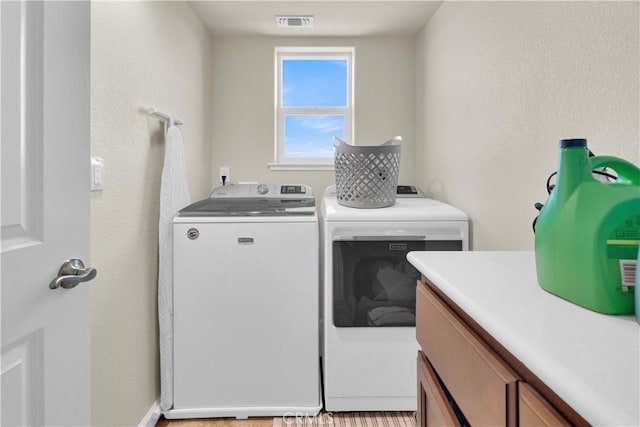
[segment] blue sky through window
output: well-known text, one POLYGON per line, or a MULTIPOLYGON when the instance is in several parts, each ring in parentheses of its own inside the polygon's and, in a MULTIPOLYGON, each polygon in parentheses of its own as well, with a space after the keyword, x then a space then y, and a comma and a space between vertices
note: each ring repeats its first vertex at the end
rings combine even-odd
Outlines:
MULTIPOLYGON (((283 59, 282 64, 282 106, 295 108, 302 107, 347 107, 347 92, 348 64, 346 59, 283 59)), ((315 115, 311 110, 308 114, 286 114, 284 123, 285 139, 285 157, 333 157, 333 136, 344 137, 344 116, 339 114, 323 114, 319 111, 315 115)))
POLYGON ((333 157, 334 153, 333 146, 334 142, 333 137, 337 136, 343 139, 344 135, 344 117, 341 115, 285 115, 285 157, 333 157))
POLYGON ((294 59, 284 59, 282 72, 283 83, 282 106, 287 107, 311 107, 315 106, 324 107, 345 107, 347 103, 347 60, 336 60, 314 59, 310 60, 294 59))

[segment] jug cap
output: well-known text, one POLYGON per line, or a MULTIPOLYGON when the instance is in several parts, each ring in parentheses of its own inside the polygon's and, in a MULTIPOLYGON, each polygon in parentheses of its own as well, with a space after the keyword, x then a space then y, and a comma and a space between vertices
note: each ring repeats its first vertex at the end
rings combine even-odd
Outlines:
POLYGON ((587 147, 587 140, 582 138, 580 139, 562 139, 560 142, 560 148, 581 147, 587 147))

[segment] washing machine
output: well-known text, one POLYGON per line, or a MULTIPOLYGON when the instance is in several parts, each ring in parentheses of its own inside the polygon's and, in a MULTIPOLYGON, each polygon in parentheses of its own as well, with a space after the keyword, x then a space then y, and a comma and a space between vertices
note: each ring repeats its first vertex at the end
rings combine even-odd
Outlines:
POLYGON ((319 314, 318 223, 313 192, 308 185, 291 185, 243 184, 220 187, 214 190, 209 198, 195 203, 181 210, 173 223, 174 255, 174 290, 173 313, 174 335, 173 361, 174 375, 173 408, 163 414, 168 418, 278 416, 289 414, 317 415, 321 407, 318 318, 319 314))
POLYGON ((468 217, 463 211, 444 203, 426 198, 420 189, 411 185, 398 186, 397 202, 391 207, 375 209, 360 209, 341 206, 336 199, 335 186, 330 186, 323 195, 320 215, 321 242, 322 320, 322 356, 324 391, 324 403, 326 411, 416 411, 416 357, 418 346, 415 335, 415 290, 420 274, 406 259, 408 251, 457 251, 468 250, 468 217))

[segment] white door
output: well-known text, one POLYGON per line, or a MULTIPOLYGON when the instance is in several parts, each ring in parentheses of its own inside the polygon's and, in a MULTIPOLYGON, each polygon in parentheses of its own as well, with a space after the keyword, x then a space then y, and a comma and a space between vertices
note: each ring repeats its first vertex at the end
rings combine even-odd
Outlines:
MULTIPOLYGON (((89 92, 90 4, 85 2, 65 2, 1 1, 1 90, 1 222, 2 226, 1 301, 1 425, 90 425, 89 283, 80 283, 72 289, 50 289, 50 283, 66 259, 77 258, 89 263, 89 92)), ((68 275, 89 275, 89 271, 70 269, 68 275)))

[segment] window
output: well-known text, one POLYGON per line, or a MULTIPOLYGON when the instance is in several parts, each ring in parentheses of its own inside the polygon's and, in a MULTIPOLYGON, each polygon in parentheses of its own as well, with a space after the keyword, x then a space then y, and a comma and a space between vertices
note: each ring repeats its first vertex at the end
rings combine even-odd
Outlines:
POLYGON ((353 81, 353 48, 316 48, 276 48, 276 135, 275 162, 269 166, 273 169, 333 169, 333 153, 334 135, 352 142, 353 105, 352 101, 353 81))

